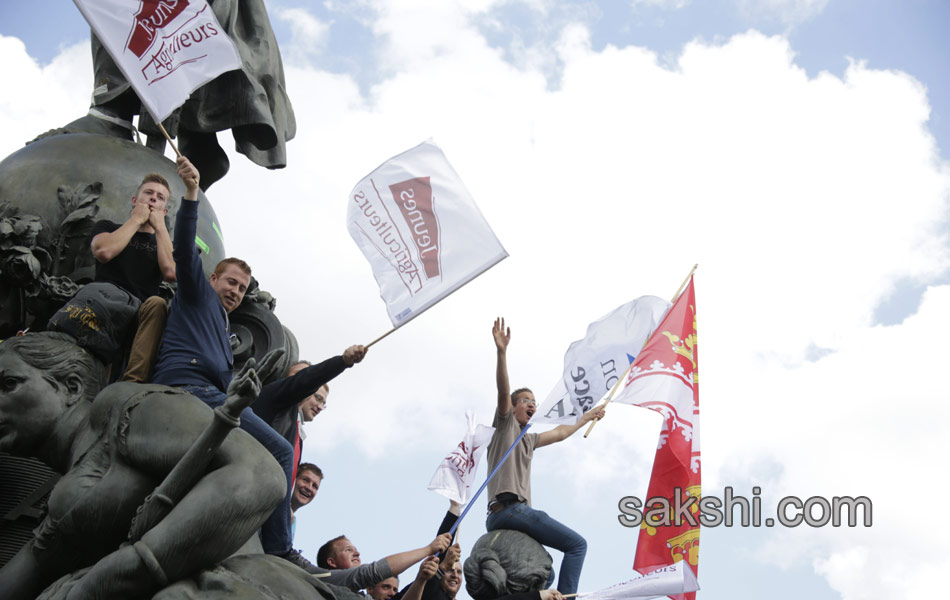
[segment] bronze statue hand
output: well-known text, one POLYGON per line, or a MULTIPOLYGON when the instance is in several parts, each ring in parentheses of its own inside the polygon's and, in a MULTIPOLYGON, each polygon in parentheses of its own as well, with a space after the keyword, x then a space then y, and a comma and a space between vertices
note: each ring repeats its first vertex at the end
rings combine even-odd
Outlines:
POLYGON ((234 412, 238 413, 258 398, 262 384, 256 368, 256 359, 250 358, 246 362, 239 373, 235 374, 230 383, 227 390, 227 400, 226 405, 230 408, 235 405, 240 405, 239 409, 234 412))
POLYGON ((260 366, 257 370, 258 376, 261 382, 269 381, 275 373, 276 366, 284 355, 286 351, 282 348, 277 348, 267 353, 263 358, 260 366))

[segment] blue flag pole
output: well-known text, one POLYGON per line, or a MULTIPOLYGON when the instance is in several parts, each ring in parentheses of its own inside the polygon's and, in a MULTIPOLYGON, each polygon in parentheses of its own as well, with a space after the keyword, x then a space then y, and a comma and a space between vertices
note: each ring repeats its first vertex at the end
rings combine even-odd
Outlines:
POLYGON ((520 442, 531 425, 529 422, 523 427, 521 432, 502 458, 489 475, 485 481, 470 500, 466 507, 448 533, 454 537, 454 535, 459 525, 474 504, 475 501, 486 487, 487 485, 507 459, 516 445, 520 442))

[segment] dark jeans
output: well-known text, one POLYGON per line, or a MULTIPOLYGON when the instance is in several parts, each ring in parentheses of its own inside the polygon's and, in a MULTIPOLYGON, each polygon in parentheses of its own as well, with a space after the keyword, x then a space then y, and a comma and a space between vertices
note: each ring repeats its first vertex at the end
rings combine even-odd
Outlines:
MULTIPOLYGON (((487 531, 506 529, 521 531, 534 539, 541 544, 558 550, 564 553, 558 577, 557 589, 563 594, 575 594, 577 590, 587 548, 586 540, 576 532, 550 517, 547 513, 532 508, 523 502, 510 505, 496 513, 489 513, 486 522, 487 531)), ((546 587, 553 583, 553 570, 546 587)))
MULTIPOLYGON (((284 471, 288 484, 288 488, 286 496, 261 527, 261 543, 266 554, 283 555, 290 551, 292 542, 291 523, 291 507, 290 502, 292 487, 291 477, 293 465, 294 451, 290 443, 253 412, 250 408, 246 408, 240 415, 240 427, 261 443, 275 458, 284 471)), ((214 386, 185 385, 181 387, 204 402, 213 409, 225 403, 226 395, 214 386)))

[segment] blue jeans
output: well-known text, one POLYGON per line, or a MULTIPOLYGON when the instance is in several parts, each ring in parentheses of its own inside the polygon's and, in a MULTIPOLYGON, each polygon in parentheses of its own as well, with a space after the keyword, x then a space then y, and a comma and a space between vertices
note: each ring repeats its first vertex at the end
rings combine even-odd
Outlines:
MULTIPOLYGON (((587 548, 586 540, 576 532, 550 517, 547 513, 534 509, 523 503, 516 503, 509 506, 496 513, 489 513, 486 522, 487 531, 506 529, 521 531, 534 539, 541 544, 562 551, 564 555, 559 572, 557 589, 563 594, 576 594, 587 548)), ((553 570, 546 587, 550 587, 554 580, 553 570)))
MULTIPOLYGON (((294 451, 290 443, 253 412, 249 407, 240 414, 240 428, 247 432, 259 442, 273 455, 284 471, 288 486, 286 496, 261 527, 261 542, 265 553, 282 556, 289 552, 292 544, 291 523, 291 507, 290 503, 292 488, 291 481, 294 455, 294 451)), ((185 385, 181 388, 198 398, 213 409, 225 403, 226 395, 214 386, 185 385)))

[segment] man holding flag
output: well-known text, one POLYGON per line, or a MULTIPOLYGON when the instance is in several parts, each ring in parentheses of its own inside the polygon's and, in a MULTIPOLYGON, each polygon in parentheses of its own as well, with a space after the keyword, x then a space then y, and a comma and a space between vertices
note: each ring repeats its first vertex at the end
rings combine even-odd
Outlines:
MULTIPOLYGON (((586 541, 579 534, 540 511, 531 507, 530 486, 530 470, 534 449, 565 440, 590 421, 605 417, 604 409, 598 406, 587 412, 573 425, 562 425, 541 434, 521 434, 537 408, 533 392, 525 387, 510 393, 506 353, 510 338, 510 328, 506 328, 503 317, 495 320, 493 334, 497 352, 496 379, 498 398, 493 425, 496 429, 488 448, 490 470, 504 460, 496 475, 488 482, 489 512, 486 522, 486 530, 510 529, 523 532, 542 544, 556 549, 564 553, 556 587, 563 595, 576 593, 587 547, 586 541), (505 461, 506 451, 510 448, 511 456, 505 461)), ((553 571, 546 587, 554 583, 553 571)))
POLYGON ((585 337, 571 344, 565 356, 563 375, 542 408, 532 419, 532 423, 567 424, 606 391, 605 401, 639 406, 659 412, 664 421, 660 434, 647 496, 652 500, 645 508, 633 567, 640 574, 636 579, 584 596, 598 599, 669 596, 675 600, 693 600, 698 586, 697 578, 700 530, 696 503, 701 496, 701 459, 699 433, 698 357, 696 325, 696 303, 693 275, 698 265, 692 269, 671 302, 652 296, 643 296, 618 307, 589 325, 585 337), (630 366, 624 373, 618 366, 628 362, 630 366))

